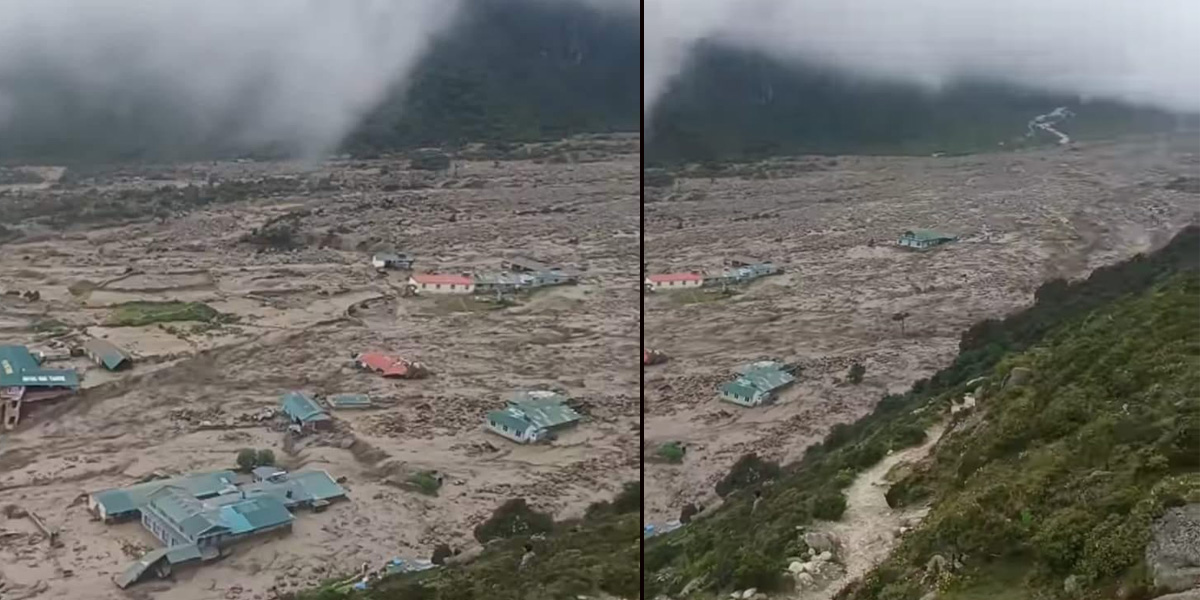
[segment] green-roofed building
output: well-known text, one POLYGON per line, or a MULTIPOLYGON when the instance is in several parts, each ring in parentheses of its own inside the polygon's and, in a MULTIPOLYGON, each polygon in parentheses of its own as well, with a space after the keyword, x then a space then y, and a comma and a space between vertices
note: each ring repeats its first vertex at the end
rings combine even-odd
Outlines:
POLYGON ((91 360, 111 371, 119 370, 132 364, 132 358, 127 352, 108 341, 100 339, 89 339, 83 346, 86 354, 91 360))
POLYGON ((580 415, 566 404, 567 398, 563 395, 547 391, 529 391, 519 393, 509 400, 505 409, 489 412, 486 416, 486 427, 491 431, 511 440, 523 443, 537 442, 548 437, 551 433, 576 424, 581 419, 580 415))
POLYGON ((321 429, 328 428, 332 423, 330 416, 312 398, 298 391, 293 391, 284 394, 281 405, 281 409, 293 423, 305 429, 321 429))
POLYGON ((228 470, 207 472, 146 482, 123 488, 116 488, 99 491, 89 495, 89 509, 104 521, 120 520, 137 517, 141 508, 148 503, 151 495, 164 487, 175 487, 185 490, 194 498, 205 499, 236 491, 236 474, 228 470))
POLYGON ((735 369, 740 374, 736 379, 721 386, 720 391, 721 399, 746 407, 755 407, 774 401, 778 392, 795 382, 795 377, 785 365, 777 361, 759 361, 735 369))
POLYGON ((24 346, 9 345, 0 347, 0 387, 49 388, 61 387, 75 389, 79 387, 78 373, 71 369, 47 369, 42 367, 39 360, 24 346))
POLYGON ((373 406, 369 396, 366 394, 336 394, 328 397, 326 401, 331 408, 338 409, 365 409, 373 406))
POLYGON ((923 250, 955 241, 958 239, 955 235, 929 230, 908 230, 903 233, 898 240, 898 244, 902 247, 923 250))

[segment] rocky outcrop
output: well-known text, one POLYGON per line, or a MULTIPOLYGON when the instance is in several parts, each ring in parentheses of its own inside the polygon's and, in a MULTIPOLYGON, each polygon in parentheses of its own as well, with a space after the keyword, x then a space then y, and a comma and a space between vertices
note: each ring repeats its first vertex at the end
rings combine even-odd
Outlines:
POLYGON ((1150 569, 1155 588, 1172 592, 1178 592, 1200 587, 1200 503, 1168 509, 1153 526, 1153 538, 1146 551, 1146 562, 1150 569))

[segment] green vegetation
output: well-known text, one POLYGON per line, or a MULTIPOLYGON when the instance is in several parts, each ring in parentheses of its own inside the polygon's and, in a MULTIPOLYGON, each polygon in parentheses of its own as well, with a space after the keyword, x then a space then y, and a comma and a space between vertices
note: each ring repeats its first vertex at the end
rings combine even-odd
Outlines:
POLYGON ((857 385, 862 383, 866 370, 862 364, 855 362, 850 368, 847 377, 847 381, 852 384, 857 385))
POLYGON ((113 312, 105 323, 108 326, 140 326, 158 323, 185 321, 216 322, 227 317, 204 303, 172 301, 160 302, 138 301, 116 305, 113 312))
POLYGON ((1182 457, 1198 457, 1196 412, 1198 342, 1195 334, 1200 228, 1182 230, 1168 246, 1150 255, 1096 270, 1087 280, 1073 283, 1052 281, 1039 288, 1034 306, 1000 321, 985 321, 964 333, 956 362, 902 395, 885 396, 872 413, 852 424, 835 426, 822 443, 810 447, 801 461, 777 469, 752 455, 740 460, 718 486, 726 501, 718 511, 675 532, 648 540, 645 553, 646 597, 677 593, 689 583, 699 592, 756 587, 764 591, 781 589, 786 558, 805 551, 801 535, 814 519, 841 516, 841 490, 892 450, 918 445, 953 400, 984 385, 980 408, 988 424, 938 451, 936 468, 904 477, 888 497, 898 504, 933 498, 940 506, 887 564, 878 570, 855 598, 918 599, 924 592, 915 575, 934 552, 965 559, 966 571, 944 582, 952 591, 1001 586, 986 573, 1014 575, 1013 585, 1045 593, 1062 589, 1063 573, 1071 572, 1098 597, 1118 580, 1137 585, 1147 522, 1160 508, 1196 491, 1195 466, 1182 457), (1028 388, 999 391, 1001 378, 1018 365, 1034 369, 1028 388))
POLYGON ((889 503, 902 506, 931 499, 935 507, 926 520, 849 598, 916 600, 924 593, 925 566, 935 555, 964 557, 962 570, 940 576, 936 585, 951 597, 984 597, 983 591, 1013 584, 1038 597, 1053 597, 1071 576, 1088 598, 1113 598, 1119 586, 1134 596, 1148 594, 1151 586, 1143 563, 1151 522, 1171 506, 1200 500, 1200 352, 1196 323, 1200 322, 1200 279, 1194 273, 1182 275, 1143 295, 1122 300, 1054 332, 1037 348, 1008 358, 996 369, 996 382, 1014 367, 1029 368, 1033 378, 1022 386, 993 386, 983 401, 982 419, 966 421, 938 446, 931 468, 918 471, 899 481, 888 494, 889 503))
POLYGON ((441 171, 448 170, 452 165, 450 156, 440 152, 430 152, 426 151, 417 153, 410 159, 410 168, 418 170, 441 171))
POLYGON ((33 325, 34 332, 42 333, 59 334, 67 332, 71 329, 70 325, 57 319, 49 318, 37 320, 33 325))
MULTIPOLYGON (((637 598, 639 594, 640 524, 641 484, 630 482, 612 501, 593 504, 583 519, 553 523, 551 531, 536 535, 529 531, 488 544, 482 555, 466 564, 448 564, 444 567, 419 573, 390 576, 376 582, 363 592, 327 587, 299 594, 297 600, 513 600, 575 598, 579 596, 595 597, 601 593, 624 598, 637 598)), ((512 513, 516 503, 511 501, 496 512, 512 513)), ((439 558, 447 558, 448 548, 434 553, 439 558)))
POLYGON ((430 496, 437 496, 438 492, 442 485, 442 481, 434 471, 421 471, 409 475, 406 480, 406 487, 430 496))
POLYGON ((249 471, 260 466, 273 466, 275 463, 275 456, 272 450, 268 449, 257 450, 249 448, 246 448, 239 451, 237 455, 237 463, 240 468, 245 471, 249 471))
POLYGON ((678 442, 672 441, 661 444, 656 451, 656 455, 662 460, 669 463, 676 464, 682 463, 686 452, 685 448, 678 442))
POLYGON ((508 501, 495 510, 490 518, 476 527, 474 531, 474 537, 479 541, 484 543, 496 539, 507 539, 538 534, 544 534, 553 530, 553 520, 550 515, 538 512, 529 507, 523 498, 517 498, 508 501))

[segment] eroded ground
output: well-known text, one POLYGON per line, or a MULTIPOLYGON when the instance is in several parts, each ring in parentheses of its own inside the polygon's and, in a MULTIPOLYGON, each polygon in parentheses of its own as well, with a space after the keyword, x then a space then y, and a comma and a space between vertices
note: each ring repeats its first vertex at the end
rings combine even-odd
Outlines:
MULTIPOLYGON (((458 161, 450 174, 407 172, 406 160, 334 161, 312 169, 285 163, 211 163, 158 167, 152 179, 109 173, 69 185, 0 195, 0 208, 21 216, 22 239, 0 245, 0 291, 38 291, 40 300, 1 295, 0 341, 60 352, 85 333, 112 340, 137 354, 137 365, 128 373, 110 374, 78 358, 59 361, 86 370, 81 397, 37 410, 15 432, 0 434, 0 506, 16 504, 61 529, 62 547, 53 550, 26 519, 0 519, 0 580, 11 594, 63 599, 126 597, 109 579, 156 541, 136 523, 107 526, 92 519, 79 497, 85 492, 129 484, 148 474, 232 468, 239 447, 272 448, 283 467, 324 469, 345 480, 351 498, 318 515, 298 510, 292 535, 239 545, 231 557, 176 576, 175 580, 139 584, 129 590, 135 596, 178 599, 265 598, 394 557, 426 558, 440 541, 465 550, 473 544, 471 529, 507 498, 522 497, 559 517, 573 516, 638 476, 638 297, 639 233, 637 139, 618 139, 589 154, 534 161, 458 161), (399 297, 405 274, 376 275, 368 263, 371 250, 389 246, 418 255, 417 268, 444 271, 497 268, 502 257, 525 254, 586 269, 581 285, 542 291, 516 306, 497 310, 459 301, 399 297), (520 447, 482 430, 482 416, 514 391, 533 386, 551 386, 581 400, 588 421, 548 446, 520 447), (89 189, 120 198, 121 190, 208 183, 241 182, 246 198, 179 209, 178 203, 155 209, 157 218, 96 224, 60 209, 89 189), (382 409, 337 412, 337 433, 288 443, 288 433, 253 419, 293 388, 315 393, 365 392, 387 405, 382 409), (197 300, 238 319, 216 326, 191 323, 122 327, 104 326, 113 304, 136 300, 197 300), (389 381, 352 369, 352 354, 373 349, 423 361, 435 374, 424 381, 389 381), (261 251, 244 236, 287 213, 302 247, 288 251, 261 251), (395 486, 413 471, 434 469, 447 477, 437 498, 395 486)), ((86 210, 111 210, 93 197, 86 210)))
POLYGON ((646 469, 646 511, 649 522, 661 523, 678 517, 683 504, 715 505, 714 485, 738 457, 751 451, 783 462, 797 459, 833 425, 865 415, 885 393, 899 393, 948 364, 956 354, 961 332, 980 319, 1002 316, 1031 302, 1036 286, 1053 277, 1074 277, 1166 242, 1181 226, 1196 219, 1200 195, 1166 187, 1176 176, 1197 176, 1199 165, 1195 138, 1140 140, 984 156, 929 158, 848 157, 795 159, 754 166, 752 177, 683 178, 646 207, 646 258, 649 272, 719 268, 724 255, 747 254, 775 260, 787 273, 755 282, 740 294, 719 301, 702 294, 659 293, 646 297, 645 343, 674 357, 669 363, 645 368, 647 448, 675 439, 688 445, 682 466, 652 463, 646 469), (749 410, 717 400, 715 390, 737 365, 763 356, 797 362, 803 367, 798 382, 773 406, 749 410), (964 236, 961 241, 926 253, 904 251, 890 244, 902 231, 914 228, 940 229, 964 236), (842 383, 855 361, 867 368, 860 385, 842 383), (892 317, 906 312, 903 324, 892 317))

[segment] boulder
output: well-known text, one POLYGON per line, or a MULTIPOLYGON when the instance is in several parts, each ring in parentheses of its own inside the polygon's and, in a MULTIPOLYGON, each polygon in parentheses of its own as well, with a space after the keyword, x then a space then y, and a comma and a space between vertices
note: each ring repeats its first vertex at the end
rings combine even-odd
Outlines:
POLYGON ((1009 373, 1005 380, 1003 387, 1005 389, 1022 385, 1029 379, 1033 372, 1029 368, 1021 367, 1014 367, 1009 373))
POLYGON ((788 567, 788 571, 794 574, 802 573, 805 569, 805 563, 798 561, 792 561, 788 567))
POLYGON ((797 586, 802 588, 811 587, 815 586, 815 581, 811 574, 805 573, 800 573, 795 576, 795 580, 797 584, 797 586))
POLYGON ((754 588, 749 588, 742 593, 742 599, 748 600, 756 595, 758 589, 754 588))
POLYGON ((831 533, 811 532, 804 535, 804 541, 813 551, 818 553, 825 552, 834 552, 837 547, 837 540, 831 533))
POLYGON ((1169 509, 1152 526, 1153 537, 1146 550, 1146 563, 1149 567, 1155 587, 1166 592, 1180 592, 1200 586, 1200 502, 1169 509))
POLYGON ((1156 597, 1155 600, 1200 600, 1200 588, 1196 588, 1189 590, 1156 597))
POLYGON ((832 552, 828 551, 823 551, 815 558, 819 561, 826 562, 833 560, 833 556, 832 552))

